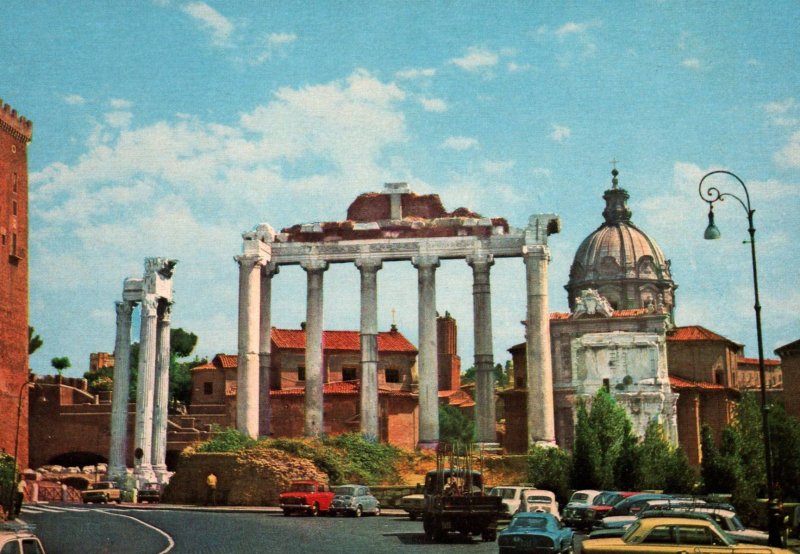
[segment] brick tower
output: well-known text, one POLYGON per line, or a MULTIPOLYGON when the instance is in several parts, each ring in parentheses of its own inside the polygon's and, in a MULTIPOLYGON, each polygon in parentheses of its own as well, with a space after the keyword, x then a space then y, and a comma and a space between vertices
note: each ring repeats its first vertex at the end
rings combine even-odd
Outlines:
POLYGON ((461 363, 460 358, 457 354, 457 326, 456 321, 451 315, 447 311, 444 316, 437 317, 438 370, 439 374, 439 391, 459 390, 460 386, 460 379, 461 363))
POLYGON ((13 456, 18 439, 18 461, 20 468, 28 467, 28 432, 27 391, 22 391, 28 376, 28 191, 27 146, 32 136, 32 123, 19 115, 7 104, 0 100, 0 422, 0 449, 13 456), (21 413, 20 424, 17 430, 17 413, 21 413), (24 408, 18 412, 20 399, 24 408))

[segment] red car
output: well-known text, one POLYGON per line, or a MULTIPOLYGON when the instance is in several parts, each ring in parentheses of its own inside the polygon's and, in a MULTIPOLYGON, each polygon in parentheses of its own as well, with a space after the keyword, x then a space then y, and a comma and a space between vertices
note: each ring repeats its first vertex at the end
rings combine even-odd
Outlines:
POLYGON ((640 493, 627 491, 604 491, 594 499, 593 504, 586 510, 586 520, 583 527, 587 529, 592 529, 595 525, 599 525, 602 520, 611 510, 616 504, 626 498, 640 493))
POLYGON ((293 513, 300 513, 313 516, 328 512, 334 496, 334 493, 327 484, 310 480, 292 481, 288 490, 279 494, 279 502, 285 516, 289 516, 293 513))

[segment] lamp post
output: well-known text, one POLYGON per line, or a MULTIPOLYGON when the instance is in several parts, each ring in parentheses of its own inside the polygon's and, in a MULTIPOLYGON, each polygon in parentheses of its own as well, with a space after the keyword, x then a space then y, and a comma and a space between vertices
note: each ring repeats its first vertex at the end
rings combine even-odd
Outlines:
POLYGON ((15 440, 12 469, 13 473, 12 484, 8 492, 5 504, 7 508, 8 519, 15 519, 14 508, 16 491, 18 484, 17 460, 18 452, 20 427, 22 411, 22 399, 23 393, 29 386, 37 386, 35 382, 27 379, 20 387, 18 395, 18 409, 16 427, 15 440))
POLYGON ((723 201, 726 197, 733 198, 741 204, 747 215, 749 226, 754 292, 755 301, 754 306, 756 323, 759 369, 762 418, 762 426, 768 497, 767 510, 770 546, 782 547, 782 525, 781 516, 775 492, 771 446, 769 419, 770 408, 767 401, 761 318, 761 308, 759 297, 756 254, 755 231, 753 223, 753 215, 755 210, 751 208, 749 193, 745 184, 736 174, 726 170, 716 170, 707 173, 701 178, 698 189, 699 196, 709 205, 708 218, 709 222, 704 234, 706 240, 720 239, 721 233, 714 223, 713 204, 718 201, 723 201), (703 193, 703 184, 706 178, 718 174, 723 174, 734 178, 743 187, 745 201, 734 194, 720 191, 718 188, 709 186, 703 193))

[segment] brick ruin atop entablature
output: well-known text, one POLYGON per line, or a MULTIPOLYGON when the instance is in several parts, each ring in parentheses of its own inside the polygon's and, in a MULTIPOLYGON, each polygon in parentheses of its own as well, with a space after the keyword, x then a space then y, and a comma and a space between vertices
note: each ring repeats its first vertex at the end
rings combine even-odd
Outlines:
POLYGON ((487 236, 507 234, 510 229, 507 220, 501 217, 486 218, 462 206, 451 212, 446 211, 439 196, 435 194, 420 195, 409 191, 405 183, 387 183, 385 192, 374 192, 361 194, 352 202, 347 211, 347 219, 343 221, 300 224, 283 229, 276 239, 281 242, 328 242, 344 240, 361 240, 395 238, 431 238, 461 236, 487 236))
POLYGON ((21 142, 29 142, 32 138, 32 122, 19 114, 8 104, 3 103, 3 99, 0 99, 0 127, 21 142))

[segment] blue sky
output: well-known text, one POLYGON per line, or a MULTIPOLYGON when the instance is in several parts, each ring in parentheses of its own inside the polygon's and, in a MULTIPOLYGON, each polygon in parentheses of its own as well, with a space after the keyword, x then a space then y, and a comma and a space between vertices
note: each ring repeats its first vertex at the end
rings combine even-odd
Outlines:
MULTIPOLYGON (((173 324, 199 334, 198 355, 236 352, 237 267, 232 258, 241 251, 241 233, 264 221, 277 229, 301 222, 341 220, 358 193, 381 190, 385 181, 407 181, 416 193, 439 193, 446 208, 467 207, 486 216, 501 216, 521 228, 532 213, 554 212, 562 216, 562 234, 551 237, 550 308, 566 312, 568 270, 579 242, 602 222, 603 192, 610 184, 611 159, 619 159, 620 184, 630 192, 634 223, 651 235, 671 260, 677 291, 677 324, 700 324, 746 346, 746 355, 757 356, 746 215, 736 202, 726 202, 715 210, 723 240, 703 242, 707 208, 697 194, 698 180, 708 170, 727 168, 748 183, 756 220, 766 353, 798 338, 800 195, 800 5, 796 2, 675 2, 189 2, 136 2, 15 2, 4 6, 0 97, 34 122, 34 140, 30 147, 30 318, 45 344, 30 360, 35 372, 49 372, 51 357, 69 356, 74 376, 86 371, 90 351, 113 351, 115 311, 124 277, 141 275, 145 256, 177 257, 173 324)), ((523 341, 524 265, 520 259, 499 261, 492 270, 495 361, 505 362, 508 347, 523 341)), ((379 327, 387 330, 394 316, 401 331, 416 342, 416 274, 409 264, 386 264, 379 274, 379 327)), ((459 348, 464 367, 472 365, 471 272, 465 262, 449 261, 437 272, 439 312, 450 311, 459 321, 459 348)), ((335 266, 325 274, 325 327, 358 329, 358 272, 353 266, 335 266)), ((275 281, 274 325, 296 328, 305 316, 305 276, 299 268, 283 268, 275 281)), ((733 180, 714 183, 739 194, 733 180)))

